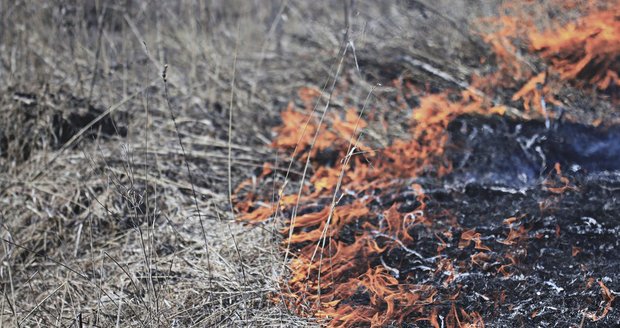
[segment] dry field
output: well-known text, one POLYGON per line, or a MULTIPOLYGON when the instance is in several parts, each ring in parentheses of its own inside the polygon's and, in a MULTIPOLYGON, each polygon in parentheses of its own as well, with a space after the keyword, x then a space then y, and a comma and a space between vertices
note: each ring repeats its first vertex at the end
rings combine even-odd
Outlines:
MULTIPOLYGON (((318 326, 322 317, 310 308, 296 309, 285 298, 292 254, 284 253, 286 215, 260 223, 248 223, 247 214, 256 208, 256 202, 273 203, 302 184, 308 168, 301 160, 293 163, 283 149, 273 146, 277 127, 287 122, 279 115, 289 107, 307 107, 308 90, 320 90, 316 107, 337 110, 370 108, 374 116, 365 127, 364 143, 371 149, 384 149, 395 140, 408 139, 411 109, 420 105, 418 97, 403 96, 400 86, 410 84, 428 94, 468 88, 471 77, 492 74, 500 60, 494 57, 480 18, 498 15, 498 1, 246 1, 0 1, 0 237, 1 327, 209 327, 318 326), (241 206, 248 193, 260 194, 250 208, 241 206)), ((586 110, 571 115, 589 122, 606 117, 613 107, 614 89, 597 98, 596 106, 582 98, 583 89, 563 91, 563 103, 586 110)), ((522 105, 513 99, 503 103, 513 119, 541 119, 542 115, 526 115, 522 105)), ((314 154, 319 164, 336 165, 337 150, 314 154)), ((507 87, 493 97, 506 100, 519 89, 507 87)), ((419 312, 430 319, 411 323, 432 326, 437 312, 419 312)), ((534 67, 543 72, 541 62, 519 53, 534 67)), ((567 21, 580 15, 568 9, 561 17, 567 21)), ((380 321, 343 321, 339 323, 365 325, 380 321)), ((618 59, 612 55, 612 69, 618 68, 618 59)), ((600 290, 593 287, 592 297, 600 297, 600 290)), ((310 166, 308 177, 317 169, 310 166)), ((612 293, 606 303, 613 304, 612 293)))

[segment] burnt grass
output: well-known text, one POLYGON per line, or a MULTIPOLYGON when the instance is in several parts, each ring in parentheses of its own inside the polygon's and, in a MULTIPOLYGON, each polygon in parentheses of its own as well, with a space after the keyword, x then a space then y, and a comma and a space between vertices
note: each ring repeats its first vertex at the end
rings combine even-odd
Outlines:
MULTIPOLYGON (((383 262, 402 283, 431 284, 443 295, 459 295, 454 305, 468 312, 478 311, 488 327, 609 327, 620 322, 620 315, 614 309, 597 322, 587 318, 586 313, 601 314, 606 304, 599 281, 613 291, 620 289, 620 228, 617 221, 620 216, 620 168, 619 153, 614 150, 620 141, 618 127, 599 128, 568 122, 555 121, 547 128, 542 121, 518 121, 504 117, 461 116, 449 125, 448 156, 455 165, 454 172, 442 179, 426 177, 395 184, 394 190, 381 190, 382 198, 375 202, 376 214, 397 203, 400 213, 407 213, 419 206, 415 193, 406 186, 417 182, 424 187, 427 197, 427 214, 433 221, 432 227, 417 225, 409 231, 415 242, 406 247, 420 253, 422 259, 398 247, 372 261, 379 266, 383 262), (474 243, 459 248, 462 233, 471 229, 481 234, 482 244, 490 250, 476 250, 474 243), (444 283, 450 272, 434 269, 440 259, 452 259, 455 268, 449 283, 444 283), (512 243, 503 243, 511 229, 523 231, 523 235, 512 243), (568 187, 562 192, 549 188, 566 185, 555 170, 555 163, 561 164, 561 176, 568 179, 568 187), (438 234, 442 236, 444 249, 438 254, 438 234), (482 253, 486 256, 474 263, 472 255, 482 253), (503 220, 515 217, 514 225, 510 227, 503 220)), ((340 236, 341 240, 352 240, 357 228, 349 227, 340 236)), ((438 305, 440 314, 449 312, 453 303, 445 300, 438 305)), ((361 304, 368 302, 362 293, 349 302, 361 304)), ((412 318, 406 326, 431 326, 412 318)), ((610 305, 617 308, 617 299, 610 305)))
POLYGON ((462 146, 453 148, 452 155, 455 162, 460 164, 452 175, 452 184, 446 194, 435 206, 450 208, 462 228, 474 228, 484 236, 489 236, 489 247, 498 240, 503 231, 502 219, 523 216, 522 224, 527 228, 527 239, 521 246, 519 259, 509 277, 490 277, 482 270, 474 270, 460 280, 466 294, 464 307, 470 310, 480 311, 490 326, 527 326, 562 327, 577 325, 606 327, 619 323, 620 317, 614 310, 598 322, 583 321, 583 310, 599 311, 603 297, 599 286, 589 287, 588 279, 600 280, 610 289, 617 290, 620 285, 620 230, 618 226, 620 186, 620 154, 617 150, 620 134, 620 127, 596 128, 576 123, 555 121, 547 129, 541 121, 519 122, 504 118, 460 117, 449 126, 452 144, 462 146), (544 190, 544 182, 550 180, 554 163, 559 163, 565 176, 572 187, 557 194, 544 190), (503 302, 497 303, 497 293, 506 295, 503 302), (477 294, 489 295, 490 300, 482 300, 477 294))

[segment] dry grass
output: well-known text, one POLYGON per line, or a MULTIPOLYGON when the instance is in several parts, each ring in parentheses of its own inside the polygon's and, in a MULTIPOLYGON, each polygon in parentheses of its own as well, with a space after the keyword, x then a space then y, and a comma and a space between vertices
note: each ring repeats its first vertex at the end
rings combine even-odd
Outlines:
MULTIPOLYGON (((349 7, 347 20, 342 0, 328 3, 242 1, 124 2, 92 1, 72 5, 57 1, 46 3, 0 0, 0 62, 0 234, 2 238, 0 278, 3 290, 0 323, 10 326, 288 326, 315 325, 268 301, 271 293, 277 293, 282 257, 279 247, 280 237, 271 226, 248 227, 233 222, 228 189, 260 172, 263 163, 278 157, 268 146, 280 112, 301 86, 322 86, 329 77, 346 33, 356 49, 347 53, 342 78, 349 86, 332 100, 335 107, 363 103, 372 87, 403 75, 423 76, 398 58, 402 55, 423 58, 461 78, 469 75, 474 59, 463 56, 480 46, 463 33, 471 17, 490 10, 490 4, 464 5, 441 0, 426 8, 415 1, 383 5, 361 2, 349 7), (167 64, 167 98, 161 73, 167 64)), ((388 87, 377 87, 370 107, 391 108, 395 91, 388 87)), ((397 128, 371 135, 379 145, 400 132, 397 128)))

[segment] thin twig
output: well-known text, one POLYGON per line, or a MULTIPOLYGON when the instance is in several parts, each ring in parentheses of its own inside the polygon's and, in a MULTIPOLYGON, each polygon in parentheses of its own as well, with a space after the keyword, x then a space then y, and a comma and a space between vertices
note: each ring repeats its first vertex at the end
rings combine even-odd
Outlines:
POLYGON ((18 324, 19 326, 27 320, 39 307, 51 297, 61 288, 67 283, 65 282, 64 282, 55 289, 47 296, 36 305, 32 310, 28 312, 26 316, 20 320, 18 324))
POLYGON ((176 117, 172 108, 169 98, 168 86, 167 81, 167 71, 168 67, 167 63, 164 67, 162 74, 162 78, 164 83, 164 88, 166 104, 171 116, 171 118, 174 124, 176 133, 181 150, 190 183, 192 193, 195 207, 198 216, 201 229, 204 240, 205 249, 207 258, 207 264, 209 275, 209 285, 212 286, 212 280, 213 278, 211 270, 210 253, 205 231, 204 224, 201 212, 198 203, 196 191, 194 185, 194 181, 186 154, 185 149, 178 127, 176 120, 176 117))

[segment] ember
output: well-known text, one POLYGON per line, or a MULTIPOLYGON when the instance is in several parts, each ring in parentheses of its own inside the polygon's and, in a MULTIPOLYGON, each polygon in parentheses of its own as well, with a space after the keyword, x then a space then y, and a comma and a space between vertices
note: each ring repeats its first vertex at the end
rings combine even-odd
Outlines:
POLYGON ((620 280, 619 226, 620 154, 620 127, 612 124, 594 126, 595 120, 573 120, 578 116, 560 100, 565 86, 594 90, 589 97, 617 98, 620 45, 620 22, 614 1, 608 5, 589 6, 575 22, 554 24, 541 31, 533 22, 523 25, 516 24, 526 10, 512 4, 513 16, 501 16, 501 27, 484 37, 494 52, 499 70, 485 77, 472 78, 475 82, 460 92, 422 93, 414 86, 396 85, 421 96, 408 124, 410 138, 393 140, 386 148, 374 149, 364 143, 359 134, 372 123, 356 108, 326 113, 326 122, 312 110, 322 93, 306 88, 300 90, 302 109, 292 103, 282 114, 283 126, 276 128, 275 148, 292 154, 293 161, 309 163, 309 183, 300 180, 298 192, 282 192, 275 207, 262 207, 255 198, 238 193, 238 207, 243 213, 242 220, 257 223, 281 217, 291 218, 283 229, 290 271, 276 300, 282 300, 297 313, 322 318, 334 327, 408 325, 451 327, 579 325, 585 318, 591 322, 618 323, 620 315, 612 310, 620 280), (539 73, 520 56, 516 38, 525 36, 526 48, 547 67, 539 73), (562 301, 572 312, 561 312, 553 305, 562 301))

